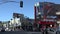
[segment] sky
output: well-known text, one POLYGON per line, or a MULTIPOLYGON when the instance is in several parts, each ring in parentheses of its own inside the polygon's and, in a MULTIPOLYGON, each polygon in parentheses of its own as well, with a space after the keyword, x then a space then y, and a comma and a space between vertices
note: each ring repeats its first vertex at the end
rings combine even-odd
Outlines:
POLYGON ((0 21, 8 21, 12 19, 13 17, 13 13, 20 13, 25 15, 23 16, 26 16, 30 18, 33 18, 34 20, 34 4, 37 2, 50 2, 58 4, 60 4, 60 0, 22 0, 23 2, 23 8, 21 8, 19 2, 21 1, 19 0, 0 0, 0 21), (4 1, 15 1, 19 3, 12 2, 3 3, 4 1), (1 4, 2 2, 3 4, 1 4))

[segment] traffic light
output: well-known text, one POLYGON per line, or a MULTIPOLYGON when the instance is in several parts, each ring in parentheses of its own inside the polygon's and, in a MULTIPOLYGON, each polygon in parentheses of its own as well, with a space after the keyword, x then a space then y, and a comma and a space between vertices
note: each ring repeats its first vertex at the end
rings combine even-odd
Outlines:
POLYGON ((23 8, 23 1, 20 1, 20 7, 23 8))

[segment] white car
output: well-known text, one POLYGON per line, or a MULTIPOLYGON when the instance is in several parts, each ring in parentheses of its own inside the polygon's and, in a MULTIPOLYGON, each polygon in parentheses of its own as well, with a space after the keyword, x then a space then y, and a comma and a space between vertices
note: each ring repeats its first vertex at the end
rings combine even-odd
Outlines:
POLYGON ((6 27, 5 31, 11 31, 11 29, 7 28, 6 27))

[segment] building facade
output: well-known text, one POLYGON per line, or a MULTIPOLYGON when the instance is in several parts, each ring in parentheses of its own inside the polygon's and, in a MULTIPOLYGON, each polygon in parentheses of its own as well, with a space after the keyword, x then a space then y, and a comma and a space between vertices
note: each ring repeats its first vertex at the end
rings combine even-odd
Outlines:
POLYGON ((17 13, 13 13, 13 17, 10 21, 9 26, 10 24, 10 28, 14 29, 13 30, 17 28, 21 28, 23 22, 24 16, 23 14, 17 13))
MULTIPOLYGON (((60 17, 60 13, 59 12, 60 12, 60 4, 55 4, 50 2, 39 2, 35 4, 34 9, 35 11, 34 11, 34 15, 35 15, 35 23, 38 24, 42 25, 43 28, 44 26, 47 27, 47 26, 50 27, 50 25, 52 25, 52 27, 58 27, 54 25, 57 24, 57 21, 60 20, 59 16, 60 17), (49 25, 49 26, 48 25, 49 25)), ((60 23, 60 22, 59 22, 60 23)))

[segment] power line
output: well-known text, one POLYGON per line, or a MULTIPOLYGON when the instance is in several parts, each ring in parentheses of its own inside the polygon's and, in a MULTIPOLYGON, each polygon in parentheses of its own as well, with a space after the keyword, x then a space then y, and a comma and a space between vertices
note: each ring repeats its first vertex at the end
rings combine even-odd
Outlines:
POLYGON ((11 2, 15 3, 19 3, 21 2, 13 1, 2 1, 2 3, 0 3, 0 6, 2 4, 11 2))

